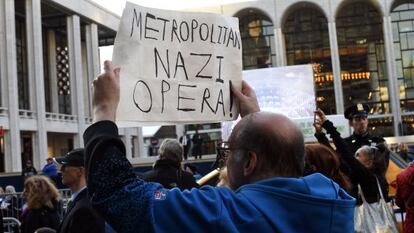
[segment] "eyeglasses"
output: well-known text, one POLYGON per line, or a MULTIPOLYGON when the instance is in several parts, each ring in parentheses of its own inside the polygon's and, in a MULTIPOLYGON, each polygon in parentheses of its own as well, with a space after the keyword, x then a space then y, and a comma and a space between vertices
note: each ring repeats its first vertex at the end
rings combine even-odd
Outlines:
POLYGON ((220 169, 226 166, 227 159, 230 153, 230 149, 229 144, 228 142, 222 142, 217 146, 216 150, 217 154, 216 161, 214 165, 220 169))
POLYGON ((216 152, 217 150, 217 155, 215 164, 214 165, 220 169, 226 166, 227 160, 230 154, 230 151, 241 150, 247 150, 244 148, 234 148, 230 147, 229 142, 221 142, 217 147, 216 152))

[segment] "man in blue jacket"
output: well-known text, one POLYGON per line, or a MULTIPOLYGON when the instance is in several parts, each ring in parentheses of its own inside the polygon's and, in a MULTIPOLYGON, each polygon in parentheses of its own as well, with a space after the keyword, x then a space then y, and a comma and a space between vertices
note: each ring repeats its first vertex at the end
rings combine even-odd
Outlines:
POLYGON ((115 229, 118 233, 141 232, 305 232, 353 232, 353 217, 355 200, 331 180, 320 174, 315 174, 301 178, 304 164, 304 143, 302 133, 291 120, 281 115, 260 112, 254 91, 243 81, 241 91, 231 88, 240 103, 240 111, 243 118, 235 127, 229 139, 229 154, 227 164, 229 184, 233 190, 208 186, 183 192, 176 188, 168 190, 155 183, 148 183, 136 178, 125 155, 125 147, 119 137, 117 127, 114 123, 116 111, 119 100, 119 69, 112 69, 111 63, 107 61, 105 65, 105 73, 95 79, 93 96, 94 122, 85 132, 87 178, 89 193, 93 205, 115 229))

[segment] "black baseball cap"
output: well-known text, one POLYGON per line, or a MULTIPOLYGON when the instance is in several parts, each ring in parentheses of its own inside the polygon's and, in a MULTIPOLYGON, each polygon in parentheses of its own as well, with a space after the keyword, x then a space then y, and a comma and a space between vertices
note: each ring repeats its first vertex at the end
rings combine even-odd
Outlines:
POLYGON ((369 107, 367 104, 358 103, 347 108, 345 111, 344 115, 346 119, 351 120, 356 117, 368 117, 369 107))
POLYGON ((75 149, 67 153, 64 157, 54 158, 55 162, 62 165, 68 166, 72 166, 83 167, 84 165, 84 149, 82 148, 77 148, 79 149, 75 149))

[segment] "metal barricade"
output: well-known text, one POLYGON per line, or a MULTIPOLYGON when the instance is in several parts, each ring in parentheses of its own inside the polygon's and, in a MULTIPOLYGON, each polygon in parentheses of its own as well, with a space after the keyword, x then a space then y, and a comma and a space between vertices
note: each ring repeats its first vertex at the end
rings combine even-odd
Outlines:
MULTIPOLYGON (((3 218, 3 223, 5 232, 19 232, 21 221, 21 215, 25 206, 25 202, 22 196, 22 192, 18 192, 13 194, 4 194, 0 195, 0 210, 2 214, 3 218)), ((71 196, 71 191, 68 189, 59 189, 59 193, 61 194, 61 203, 58 207, 59 215, 62 219, 67 205, 67 203, 71 196)))
POLYGON ((15 218, 7 217, 3 217, 3 221, 4 233, 18 233, 21 224, 19 220, 15 218))

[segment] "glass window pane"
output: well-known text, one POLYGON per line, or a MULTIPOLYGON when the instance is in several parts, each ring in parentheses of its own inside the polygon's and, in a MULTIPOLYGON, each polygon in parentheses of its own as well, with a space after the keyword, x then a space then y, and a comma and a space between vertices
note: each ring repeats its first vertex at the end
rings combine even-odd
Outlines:
POLYGON ((412 31, 413 29, 413 27, 411 26, 413 26, 411 21, 402 21, 400 22, 399 23, 399 28, 400 32, 405 32, 412 31))
POLYGON ((411 33, 407 33, 408 49, 414 49, 414 32, 409 32, 411 33))
POLYGON ((405 33, 400 33, 400 39, 401 49, 405 50, 409 48, 408 47, 407 34, 405 33))
MULTIPOLYGON (((407 112, 414 111, 414 76, 413 69, 414 63, 413 59, 414 43, 414 3, 408 3, 405 1, 393 8, 391 15, 399 14, 399 17, 392 17, 392 21, 393 25, 398 24, 398 28, 393 28, 398 30, 398 34, 393 33, 394 41, 400 41, 400 43, 396 43, 394 44, 396 60, 396 67, 397 77, 400 78, 400 104, 402 112, 407 112)), ((410 117, 403 117, 403 122, 404 136, 408 133, 413 133, 412 127, 414 122, 407 119, 413 119, 411 115, 410 117)))
POLYGON ((265 68, 274 65, 275 50, 274 37, 273 23, 265 15, 258 12, 250 13, 251 10, 247 10, 248 14, 241 12, 239 18, 240 31, 241 35, 243 51, 242 50, 243 66, 244 69, 250 69, 265 68))
POLYGON ((402 55, 403 67, 407 67, 414 66, 414 50, 409 50, 407 51, 402 51, 402 55))
POLYGON ((406 12, 401 12, 400 15, 400 20, 410 20, 414 19, 414 16, 411 11, 404 11, 406 12))
POLYGON ((402 67, 401 60, 397 60, 396 63, 397 78, 402 78, 403 76, 403 71, 402 67))
MULTIPOLYGON (((341 70, 345 75, 349 75, 351 79, 343 79, 342 83, 345 108, 358 102, 363 102, 375 107, 373 109, 375 114, 390 113, 387 78, 388 78, 385 61, 385 55, 383 42, 382 19, 381 14, 371 5, 367 1, 351 3, 344 7, 338 15, 336 20, 338 32, 342 30, 348 33, 338 34, 338 44, 340 52, 340 58, 341 70), (368 75, 360 75, 368 73, 368 75)), ((398 27, 394 26, 394 34, 398 34, 398 27)))
MULTIPOLYGON (((393 127, 393 118, 391 117, 386 117, 384 118, 380 118, 370 119, 369 122, 369 127, 370 133, 372 133, 374 135, 380 135, 384 137, 390 136, 394 136, 393 127)), ((379 108, 384 108, 384 106, 380 106, 379 108)))
POLYGON ((401 58, 400 43, 394 43, 394 47, 395 55, 396 59, 401 59, 401 58))
MULTIPOLYGON (((283 31, 285 36, 285 40, 287 59, 287 65, 312 64, 315 72, 315 87, 317 99, 317 106, 322 109, 328 114, 335 114, 336 110, 335 101, 335 96, 333 84, 333 77, 329 44, 329 35, 327 21, 326 17, 320 11, 313 8, 299 8, 289 14, 283 25, 283 31)), ((343 32, 338 31, 338 35, 343 32)))

